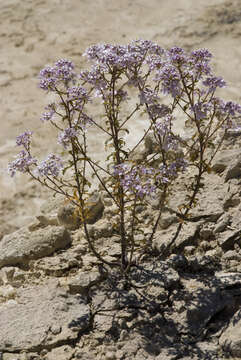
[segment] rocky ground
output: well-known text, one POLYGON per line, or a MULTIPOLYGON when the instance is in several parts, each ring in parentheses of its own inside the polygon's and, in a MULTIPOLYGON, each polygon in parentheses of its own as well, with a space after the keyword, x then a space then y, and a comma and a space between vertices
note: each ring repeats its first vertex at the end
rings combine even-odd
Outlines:
MULTIPOLYGON (((168 248, 179 224, 175 212, 184 195, 184 183, 188 181, 188 174, 178 180, 169 208, 163 215, 151 249, 130 272, 131 285, 124 284, 114 270, 103 268, 90 253, 83 232, 69 213, 69 206, 60 199, 53 199, 50 194, 24 176, 11 180, 4 170, 15 153, 15 136, 27 129, 35 131, 34 152, 41 157, 59 148, 51 141, 53 134, 49 128, 40 127, 39 118, 46 101, 37 87, 37 74, 42 67, 62 57, 74 60, 79 68, 82 64, 81 55, 87 46, 100 42, 112 42, 125 43, 140 37, 152 40, 166 47, 177 45, 188 49, 207 47, 215 54, 214 63, 218 75, 222 75, 229 85, 222 93, 223 98, 240 102, 241 74, 240 67, 241 5, 239 0, 182 0, 178 1, 140 0, 115 2, 107 0, 90 1, 34 0, 2 0, 0 6, 0 35, 1 53, 0 86, 1 90, 0 175, 0 360, 52 360, 103 359, 214 360, 241 358, 241 201, 241 133, 230 133, 213 164, 213 172, 205 178, 205 186, 200 196, 198 207, 193 210, 192 220, 185 225, 170 252, 168 248)), ((118 258, 120 251, 118 233, 110 226, 114 208, 110 199, 99 193, 92 209, 93 222, 89 227, 96 245, 106 259, 111 261, 118 258)), ((154 201, 151 207, 140 210, 143 217, 144 234, 137 239, 141 247, 150 233, 153 219, 157 211, 154 201)), ((98 157, 100 145, 93 136, 92 153, 98 157)))
MULTIPOLYGON (((136 258, 142 257, 131 269, 128 283, 124 282, 117 271, 103 266, 89 251, 83 232, 71 210, 71 205, 58 198, 43 204, 35 221, 15 232, 4 236, 0 243, 0 347, 3 360, 27 360, 128 359, 171 359, 208 359, 213 360, 241 358, 241 229, 240 225, 241 213, 241 152, 241 132, 230 133, 214 163, 212 173, 205 177, 205 186, 199 197, 199 205, 195 208, 189 221, 184 226, 173 246, 167 251, 178 226, 178 219, 175 214, 185 192, 184 185, 191 174, 182 175, 173 191, 179 195, 170 201, 169 207, 164 212, 151 248, 143 255, 137 247, 136 258)), ((118 233, 112 225, 115 214, 112 200, 100 192, 91 198, 89 231, 97 249, 106 260, 111 262, 120 258, 120 245, 118 233)), ((151 231, 158 210, 154 200, 148 208, 139 208, 140 214, 143 218, 143 235, 138 235, 136 241, 141 249, 151 231)))

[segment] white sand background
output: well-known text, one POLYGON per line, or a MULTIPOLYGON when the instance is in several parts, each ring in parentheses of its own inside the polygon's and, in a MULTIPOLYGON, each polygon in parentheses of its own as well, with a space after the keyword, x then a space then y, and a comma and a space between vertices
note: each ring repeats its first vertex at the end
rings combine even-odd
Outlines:
MULTIPOLYGON (((206 47, 213 53, 216 73, 224 77, 229 86, 220 93, 225 99, 241 102, 241 1, 237 0, 224 1, 220 0, 109 0, 0 0, 0 114, 1 118, 0 137, 0 237, 30 222, 38 211, 42 200, 52 195, 22 174, 12 179, 5 172, 8 163, 18 151, 15 145, 15 137, 26 129, 34 131, 34 142, 33 151, 40 157, 59 149, 54 137, 55 133, 48 125, 43 125, 39 119, 48 100, 45 94, 37 86, 37 77, 40 70, 47 64, 53 64, 58 58, 68 58, 76 64, 78 70, 85 64, 81 55, 88 46, 99 42, 124 43, 141 38, 155 41, 163 47, 184 46, 187 50, 206 47)), ((94 136, 89 146, 96 157, 102 156, 101 146, 103 142, 101 137, 94 136)), ((136 140, 141 133, 140 119, 136 119, 132 141, 136 140)), ((95 109, 96 117, 99 110, 95 109)))

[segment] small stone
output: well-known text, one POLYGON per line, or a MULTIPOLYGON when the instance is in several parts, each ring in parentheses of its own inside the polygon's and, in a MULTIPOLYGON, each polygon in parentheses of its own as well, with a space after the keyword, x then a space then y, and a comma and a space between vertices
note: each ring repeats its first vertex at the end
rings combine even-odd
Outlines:
POLYGON ((200 232, 200 237, 205 240, 209 240, 209 239, 213 238, 213 231, 212 229, 204 228, 205 229, 201 229, 200 232))
POLYGON ((61 331, 61 326, 57 325, 52 325, 50 329, 50 330, 52 333, 52 334, 56 335, 60 333, 61 331))
POLYGON ((224 231, 229 224, 230 226, 231 219, 231 215, 226 213, 222 216, 221 216, 216 225, 214 229, 214 233, 219 233, 224 231))
POLYGON ((237 251, 230 250, 228 251, 225 253, 224 252, 223 259, 224 260, 235 260, 240 261, 241 257, 241 255, 236 252, 237 251))
POLYGON ((63 225, 66 229, 73 230, 75 230, 79 228, 80 224, 80 219, 78 211, 78 208, 71 203, 69 203, 60 207, 58 211, 58 215, 57 216, 59 225, 63 225))
POLYGON ((188 265, 188 262, 185 256, 180 254, 176 255, 177 254, 173 254, 169 257, 168 261, 171 266, 176 270, 181 270, 185 269, 188 265))
POLYGON ((115 360, 116 358, 116 357, 114 352, 108 351, 107 353, 106 351, 105 358, 107 360, 115 360))
POLYGON ((225 182, 226 182, 231 179, 236 178, 240 178, 241 174, 241 156, 240 152, 239 152, 228 167, 225 176, 225 182))
POLYGON ((11 285, 8 285, 0 287, 0 296, 4 297, 5 298, 12 298, 16 296, 16 291, 11 285))
POLYGON ((196 249, 196 247, 194 246, 186 246, 184 249, 185 256, 186 255, 190 255, 194 254, 194 253, 196 249))

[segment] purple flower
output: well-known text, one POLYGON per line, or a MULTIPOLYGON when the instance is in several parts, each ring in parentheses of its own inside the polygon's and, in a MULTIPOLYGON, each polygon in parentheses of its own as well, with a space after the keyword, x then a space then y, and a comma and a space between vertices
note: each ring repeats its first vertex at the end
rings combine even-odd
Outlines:
POLYGON ((56 105, 55 103, 51 103, 49 104, 45 107, 45 110, 48 110, 41 114, 40 120, 44 122, 47 121, 51 120, 53 117, 56 111, 56 105))
POLYGON ((84 54, 88 59, 96 62, 96 64, 101 65, 107 72, 109 68, 114 68, 120 70, 133 70, 144 62, 147 53, 152 54, 159 56, 162 54, 163 50, 161 47, 151 41, 143 40, 136 40, 127 45, 122 45, 100 44, 95 45, 88 48, 84 54))
POLYGON ((141 105, 146 104, 154 104, 160 99, 156 92, 148 88, 146 88, 142 90, 139 95, 141 105))
POLYGON ((178 96, 180 94, 181 90, 180 79, 180 75, 174 66, 167 63, 165 66, 156 73, 155 81, 161 81, 162 85, 162 90, 164 94, 170 94, 174 97, 178 96))
POLYGON ((179 66, 187 62, 187 57, 184 50, 182 48, 178 47, 173 47, 167 53, 171 63, 176 64, 174 65, 179 65, 179 66))
POLYGON ((217 87, 219 87, 221 88, 226 86, 226 82, 224 81, 222 77, 218 77, 212 76, 214 77, 210 77, 206 78, 203 82, 203 85, 207 86, 209 88, 208 91, 209 92, 213 92, 215 91, 217 87))
POLYGON ((54 88, 55 85, 57 81, 57 79, 55 75, 55 67, 46 66, 45 68, 40 71, 39 76, 40 80, 39 87, 44 90, 48 90, 54 88))
POLYGON ((62 145, 65 149, 68 147, 71 142, 71 140, 75 138, 78 134, 78 132, 73 128, 69 128, 71 127, 67 128, 62 132, 59 134, 58 139, 58 143, 62 145))
POLYGON ((224 109, 225 113, 229 115, 234 116, 237 114, 241 114, 241 105, 233 102, 231 101, 229 101, 224 104, 224 109))
POLYGON ((177 151, 178 149, 178 142, 176 138, 173 135, 171 131, 172 127, 172 120, 174 119, 172 115, 167 115, 162 121, 158 122, 156 122, 154 126, 154 130, 158 135, 162 137, 161 141, 161 145, 163 149, 167 152, 167 151, 172 150, 177 151))
POLYGON ((125 192, 129 192, 135 194, 138 198, 142 198, 145 196, 154 196, 156 190, 156 186, 153 181, 154 179, 155 169, 150 167, 139 166, 135 166, 131 167, 124 163, 114 166, 114 176, 118 177, 120 181, 122 187, 125 192))
POLYGON ((212 54, 206 49, 205 48, 201 49, 195 50, 191 52, 191 57, 194 61, 195 62, 209 62, 212 57, 212 54))
POLYGON ((100 90, 109 88, 108 87, 108 83, 104 77, 104 68, 98 65, 94 65, 96 66, 92 66, 90 71, 82 71, 79 76, 80 79, 89 84, 94 86, 96 89, 100 89, 100 90))
POLYGON ((28 171, 30 166, 33 165, 37 165, 37 160, 30 155, 29 153, 24 150, 23 150, 16 156, 16 160, 8 164, 8 171, 12 178, 16 173, 18 171, 24 173, 28 171))
POLYGON ((191 66, 193 69, 194 74, 197 80, 201 78, 205 75, 210 75, 211 73, 211 68, 209 65, 209 63, 212 57, 212 54, 206 49, 199 49, 192 52, 191 53, 189 61, 191 66))
POLYGON ((47 121, 51 120, 55 112, 54 110, 52 110, 42 113, 40 120, 44 122, 47 121))
POLYGON ((191 109, 195 115, 196 120, 200 120, 207 117, 208 116, 208 112, 213 109, 213 104, 211 103, 207 103, 199 102, 195 104, 194 105, 191 109))
POLYGON ((59 156, 52 154, 50 154, 46 159, 39 164, 37 168, 38 174, 40 176, 52 176, 56 177, 58 176, 60 171, 63 167, 63 163, 61 158, 59 156))
POLYGON ((187 169, 188 165, 188 162, 182 158, 176 158, 171 164, 167 165, 162 165, 158 171, 156 176, 156 180, 161 184, 165 184, 178 177, 178 174, 180 171, 183 172, 187 169))
POLYGON ((39 87, 44 90, 46 91, 50 90, 51 91, 55 91, 55 89, 58 83, 62 81, 63 82, 67 83, 75 78, 76 75, 73 70, 74 70, 74 66, 72 62, 68 60, 62 59, 61 59, 57 61, 53 67, 47 66, 43 69, 40 71, 39 76, 40 81, 39 83, 39 87))
POLYGON ((16 142, 17 146, 23 146, 28 152, 30 145, 31 141, 31 137, 33 133, 32 131, 25 131, 25 132, 21 134, 18 137, 17 135, 16 142))
POLYGON ((70 88, 68 88, 67 93, 68 102, 69 101, 71 101, 73 106, 75 110, 82 110, 85 103, 86 103, 90 101, 90 96, 89 96, 87 91, 84 87, 78 86, 74 86, 70 88))

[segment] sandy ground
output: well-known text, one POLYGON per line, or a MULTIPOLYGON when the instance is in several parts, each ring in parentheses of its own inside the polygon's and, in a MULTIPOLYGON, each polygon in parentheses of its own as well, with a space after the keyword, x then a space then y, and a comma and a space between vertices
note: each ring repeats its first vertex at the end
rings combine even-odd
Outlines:
MULTIPOLYGON (((124 0, 120 1, 114 0, 0 0, 0 87, 1 91, 0 104, 1 123, 0 140, 0 237, 31 221, 32 217, 39 211, 39 205, 50 194, 24 176, 18 176, 12 179, 5 172, 8 163, 16 153, 15 140, 17 135, 27 129, 35 131, 34 150, 36 154, 43 156, 57 148, 53 140, 53 133, 51 129, 41 124, 39 118, 47 99, 44 93, 37 88, 37 77, 40 69, 60 58, 68 58, 74 61, 77 68, 81 68, 84 60, 79 57, 89 45, 101 42, 124 43, 140 38, 152 40, 164 47, 182 46, 188 49, 206 47, 215 55, 214 62, 217 73, 223 76, 228 83, 228 87, 222 91, 222 97, 241 102, 240 90, 241 86, 241 2, 237 0, 224 1, 220 0, 124 0)), ((91 147, 94 154, 98 155, 100 144, 93 135, 91 147)))

